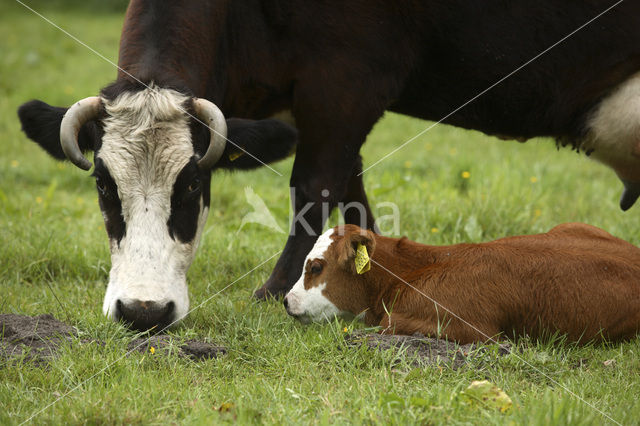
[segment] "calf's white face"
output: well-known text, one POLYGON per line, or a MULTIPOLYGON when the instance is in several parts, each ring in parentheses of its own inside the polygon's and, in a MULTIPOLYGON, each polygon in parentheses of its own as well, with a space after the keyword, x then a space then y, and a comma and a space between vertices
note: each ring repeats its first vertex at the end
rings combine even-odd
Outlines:
POLYGON ((363 242, 367 243, 368 249, 372 253, 373 235, 370 231, 363 230, 353 225, 346 225, 333 228, 328 230, 320 236, 306 258, 301 276, 292 288, 285 298, 285 306, 288 314, 295 317, 304 323, 313 322, 329 321, 336 317, 352 317, 361 313, 366 309, 366 283, 364 277, 355 273, 355 267, 353 263, 357 244, 363 242))
POLYGON ((189 303, 186 280, 186 273, 193 259, 208 214, 208 178, 199 171, 194 155, 188 116, 182 108, 188 98, 172 90, 151 88, 134 93, 126 92, 111 102, 105 101, 104 135, 102 145, 95 155, 95 174, 100 204, 110 241, 112 267, 102 310, 107 317, 133 322, 133 328, 144 329, 154 326, 165 326, 184 317, 188 313, 189 303))
POLYGON ((325 256, 333 241, 331 237, 334 233, 334 229, 329 229, 319 237, 314 246, 305 259, 302 275, 294 285, 285 298, 285 303, 289 314, 296 317, 303 322, 330 320, 335 316, 342 313, 323 293, 327 285, 326 281, 315 279, 315 285, 311 285, 311 281, 322 273, 326 260, 325 256))

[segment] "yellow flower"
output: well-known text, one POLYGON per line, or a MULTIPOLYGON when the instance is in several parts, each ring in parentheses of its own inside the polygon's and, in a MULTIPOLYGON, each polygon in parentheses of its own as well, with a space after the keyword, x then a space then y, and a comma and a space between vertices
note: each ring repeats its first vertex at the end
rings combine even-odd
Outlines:
POLYGON ((218 410, 220 412, 229 412, 234 406, 234 404, 230 402, 226 402, 222 404, 221 405, 218 410))
POLYGON ((534 212, 534 216, 537 217, 541 216, 541 211, 540 209, 536 209, 534 212))
POLYGON ((41 204, 43 202, 43 198, 39 196, 37 196, 35 200, 36 200, 36 203, 41 204))
POLYGON ((455 148, 451 148, 449 152, 451 156, 453 156, 457 155, 457 149, 455 148))
POLYGON ((470 172, 468 171, 464 171, 461 173, 461 177, 464 179, 469 179, 470 177, 470 172))
POLYGON ((432 229, 431 227, 431 233, 437 233, 439 232, 438 228, 433 227, 432 229))
POLYGON ((152 346, 150 346, 149 350, 151 354, 154 354, 155 352, 155 348, 152 346))
POLYGON ((431 143, 426 143, 424 147, 426 151, 431 151, 432 149, 433 148, 431 143))
POLYGON ((14 168, 18 167, 19 163, 17 160, 12 160, 10 164, 12 168, 14 168))
POLYGON ((538 178, 534 176, 530 177, 530 182, 532 183, 536 183, 538 180, 538 178))
POLYGON ((344 327, 343 331, 345 334, 348 330, 348 328, 346 327, 344 327))
POLYGON ((404 166, 406 168, 411 168, 412 166, 412 162, 410 161, 405 161, 404 166))

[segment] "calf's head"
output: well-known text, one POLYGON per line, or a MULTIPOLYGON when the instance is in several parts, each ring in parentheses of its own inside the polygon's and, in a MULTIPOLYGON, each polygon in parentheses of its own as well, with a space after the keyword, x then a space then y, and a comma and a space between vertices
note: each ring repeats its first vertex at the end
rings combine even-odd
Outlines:
POLYGON ((68 109, 53 107, 39 101, 32 101, 21 106, 18 113, 25 133, 55 158, 68 159, 81 169, 88 170, 91 166, 82 151, 94 151, 94 176, 100 206, 109 240, 112 264, 103 309, 104 315, 115 320, 122 319, 136 329, 163 328, 183 318, 188 313, 189 301, 186 280, 186 273, 194 257, 207 216, 210 199, 209 189, 212 170, 216 168, 250 168, 261 164, 256 158, 266 161, 282 158, 290 152, 296 140, 295 130, 280 122, 269 120, 256 121, 225 119, 220 109, 207 100, 194 98, 177 91, 152 85, 131 90, 105 90, 103 96, 83 99, 68 109), (239 152, 250 152, 233 164, 229 159, 239 152), (233 143, 227 145, 227 134, 233 143))
POLYGON ((360 314, 367 309, 368 303, 367 296, 369 284, 366 274, 362 275, 357 273, 355 263, 356 253, 359 245, 363 245, 366 249, 369 256, 373 254, 376 243, 374 235, 371 231, 365 230, 353 225, 344 225, 330 229, 321 235, 305 259, 302 275, 287 295, 284 301, 287 313, 305 323, 313 321, 317 322, 331 320, 336 316, 349 317, 360 314))

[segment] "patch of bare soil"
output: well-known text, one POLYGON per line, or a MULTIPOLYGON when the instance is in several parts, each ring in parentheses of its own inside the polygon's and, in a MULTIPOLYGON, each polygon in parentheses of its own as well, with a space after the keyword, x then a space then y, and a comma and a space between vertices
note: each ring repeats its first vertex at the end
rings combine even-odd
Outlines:
MULTIPOLYGON (((65 343, 72 344, 94 342, 102 345, 105 343, 97 341, 73 339, 78 335, 75 328, 58 320, 49 314, 38 315, 33 317, 13 314, 0 314, 0 361, 22 357, 37 364, 43 363, 55 355, 60 346, 65 343)), ((214 358, 226 354, 226 349, 209 343, 193 340, 182 342, 175 338, 165 334, 160 334, 149 337, 136 338, 129 343, 128 350, 133 351, 172 354, 197 360, 214 358)))
POLYGON ((38 363, 42 362, 53 356, 61 344, 65 342, 71 342, 77 331, 72 327, 57 320, 51 314, 44 314, 33 317, 11 314, 0 314, 0 360, 15 357, 20 357, 24 355, 26 360, 32 360, 38 363))
POLYGON ((165 334, 153 335, 155 336, 137 338, 130 342, 127 349, 143 353, 154 352, 160 350, 160 352, 171 353, 173 348, 177 346, 178 350, 177 355, 187 357, 197 360, 216 358, 227 353, 226 348, 208 343, 194 340, 189 340, 174 346, 175 338, 165 334))
POLYGON ((474 358, 485 358, 490 348, 495 348, 497 356, 503 356, 511 353, 511 345, 507 344, 494 345, 472 344, 459 345, 454 342, 426 337, 419 333, 409 336, 372 333, 357 331, 345 336, 346 344, 351 347, 358 347, 365 345, 372 350, 402 350, 407 358, 411 359, 411 363, 416 366, 425 365, 448 365, 455 370, 474 358))

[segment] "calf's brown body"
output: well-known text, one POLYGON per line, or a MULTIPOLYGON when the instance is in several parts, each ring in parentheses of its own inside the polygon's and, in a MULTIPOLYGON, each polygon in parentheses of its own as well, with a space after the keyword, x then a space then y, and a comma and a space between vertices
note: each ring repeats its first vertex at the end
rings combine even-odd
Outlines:
MULTIPOLYGON (((361 275, 343 268, 350 278, 343 276, 341 285, 329 276, 324 293, 338 308, 355 313, 365 311, 365 322, 370 325, 381 325, 384 333, 411 334, 417 332, 444 337, 464 343, 487 340, 498 335, 515 336, 527 334, 535 338, 547 333, 564 333, 570 341, 617 340, 632 338, 640 331, 640 249, 595 227, 574 223, 557 226, 545 234, 510 237, 479 244, 461 244, 449 246, 429 246, 416 243, 405 238, 395 239, 379 236, 350 225, 341 228, 343 236, 334 236, 334 242, 327 252, 327 263, 331 263, 332 251, 346 250, 346 257, 353 256, 354 242, 362 242, 372 251, 371 270, 361 275), (352 245, 340 244, 340 239, 347 239, 352 245)), ((339 258, 345 258, 345 253, 334 253, 339 258)))

